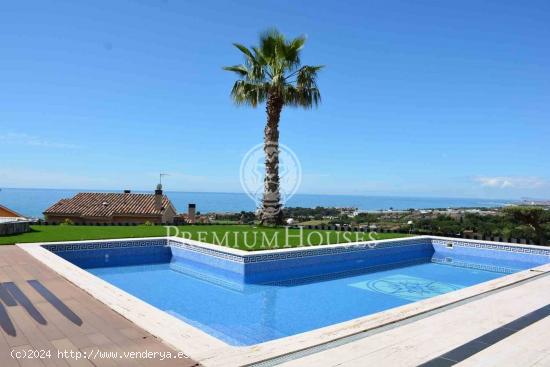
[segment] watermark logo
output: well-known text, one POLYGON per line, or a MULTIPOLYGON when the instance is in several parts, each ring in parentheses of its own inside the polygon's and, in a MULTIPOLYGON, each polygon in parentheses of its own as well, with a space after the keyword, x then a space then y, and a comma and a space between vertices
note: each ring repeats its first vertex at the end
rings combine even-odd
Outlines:
POLYGON ((370 241, 375 241, 379 238, 377 238, 378 234, 376 231, 372 230, 371 229, 368 233, 368 238, 369 236, 370 241))
MULTIPOLYGON (((279 187, 280 203, 284 205, 296 192, 301 184, 302 174, 301 164, 296 155, 290 148, 282 144, 267 144, 267 152, 264 152, 264 143, 255 146, 246 153, 241 162, 240 171, 240 179, 241 185, 246 194, 255 202, 257 208, 261 208, 264 195, 264 187, 269 185, 269 180, 266 181, 266 156, 271 157, 276 154, 277 146, 279 152, 278 156, 279 160, 278 166, 279 170, 279 187)), ((274 193, 267 192, 269 195, 274 193)))
POLYGON ((256 227, 247 230, 207 231, 186 231, 176 226, 165 226, 166 230, 166 236, 169 238, 178 237, 188 241, 197 241, 202 244, 207 243, 230 248, 253 250, 263 250, 296 247, 316 247, 331 244, 339 244, 345 247, 349 246, 355 248, 376 248, 379 244, 376 232, 349 231, 335 230, 307 230, 302 227, 293 228, 287 227, 272 231, 266 231, 256 227))

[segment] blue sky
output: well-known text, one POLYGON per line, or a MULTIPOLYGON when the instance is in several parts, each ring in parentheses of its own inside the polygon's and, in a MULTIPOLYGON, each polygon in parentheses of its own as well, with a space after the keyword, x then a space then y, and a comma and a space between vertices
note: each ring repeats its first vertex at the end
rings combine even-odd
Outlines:
POLYGON ((15 1, 3 3, 0 18, 0 187, 35 187, 105 189, 152 189, 161 171, 172 174, 164 180, 167 190, 240 192, 239 167, 243 155, 262 140, 265 110, 235 107, 228 96, 235 77, 220 67, 240 63, 242 58, 230 43, 255 44, 260 31, 274 25, 289 36, 307 34, 308 40, 301 59, 306 63, 327 65, 319 80, 324 103, 316 110, 284 110, 281 123, 281 140, 299 156, 303 170, 302 193, 317 193, 506 198, 550 197, 550 161, 548 151, 550 136, 550 3, 546 1, 285 1, 138 1, 15 1))

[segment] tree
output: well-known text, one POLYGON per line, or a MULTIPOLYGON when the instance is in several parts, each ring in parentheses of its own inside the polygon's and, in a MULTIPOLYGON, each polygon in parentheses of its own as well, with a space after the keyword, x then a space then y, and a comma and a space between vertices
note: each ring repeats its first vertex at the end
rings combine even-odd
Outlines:
POLYGON ((267 122, 264 131, 265 174, 264 183, 264 189, 260 219, 262 224, 281 224, 283 220, 282 207, 280 200, 279 167, 279 124, 281 112, 284 106, 310 108, 319 104, 321 97, 316 83, 317 73, 323 66, 301 65, 300 54, 306 39, 302 36, 288 41, 278 30, 273 29, 260 34, 259 46, 248 48, 235 42, 234 46, 242 52, 245 60, 244 64, 227 67, 223 69, 238 74, 239 78, 234 84, 231 93, 232 100, 238 105, 247 105, 255 107, 266 102, 267 122))
POLYGON ((550 221, 550 212, 541 207, 533 206, 511 206, 504 209, 504 211, 510 218, 510 219, 518 224, 523 224, 529 226, 536 234, 540 245, 544 246, 547 245, 546 227, 550 221))

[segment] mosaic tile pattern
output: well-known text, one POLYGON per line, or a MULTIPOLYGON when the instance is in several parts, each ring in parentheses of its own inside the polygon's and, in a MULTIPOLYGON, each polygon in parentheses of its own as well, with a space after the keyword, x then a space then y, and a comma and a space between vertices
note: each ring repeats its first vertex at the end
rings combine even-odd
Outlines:
POLYGON ((414 302, 446 293, 463 288, 461 286, 449 283, 440 282, 407 275, 394 275, 383 278, 367 281, 363 281, 351 284, 350 286, 361 289, 393 296, 414 302))
POLYGON ((437 245, 441 245, 446 246, 449 244, 459 247, 467 247, 471 248, 492 250, 531 254, 537 255, 550 256, 550 249, 541 249, 507 245, 505 244, 496 244, 484 243, 472 241, 454 240, 450 240, 432 239, 432 244, 437 245))
POLYGON ((65 251, 96 250, 114 249, 123 248, 142 247, 163 246, 167 246, 167 239, 157 239, 155 240, 132 240, 100 242, 75 242, 50 245, 43 245, 42 247, 54 253, 65 251))

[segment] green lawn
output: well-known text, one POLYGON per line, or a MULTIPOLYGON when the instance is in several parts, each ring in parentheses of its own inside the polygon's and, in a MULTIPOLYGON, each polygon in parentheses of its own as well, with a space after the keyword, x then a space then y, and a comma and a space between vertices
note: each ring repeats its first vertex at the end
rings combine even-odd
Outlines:
MULTIPOLYGON (((185 231, 187 236, 193 239, 215 244, 228 246, 250 251, 288 247, 297 247, 303 245, 320 245, 349 242, 369 240, 368 234, 356 232, 344 232, 313 230, 306 230, 278 228, 265 228, 243 225, 221 225, 193 226, 189 225, 176 227, 181 231, 185 231)), ((31 232, 12 236, 0 236, 0 244, 7 244, 37 242, 48 242, 82 240, 149 237, 166 236, 166 227, 158 226, 55 226, 34 225, 31 232)), ((388 239, 408 236, 407 234, 391 233, 376 234, 375 239, 388 239)), ((170 235, 175 235, 175 230, 172 230, 170 235)))
POLYGON ((308 220, 310 221, 300 222, 299 224, 304 226, 311 225, 313 226, 318 225, 325 225, 329 223, 329 220, 308 220))

